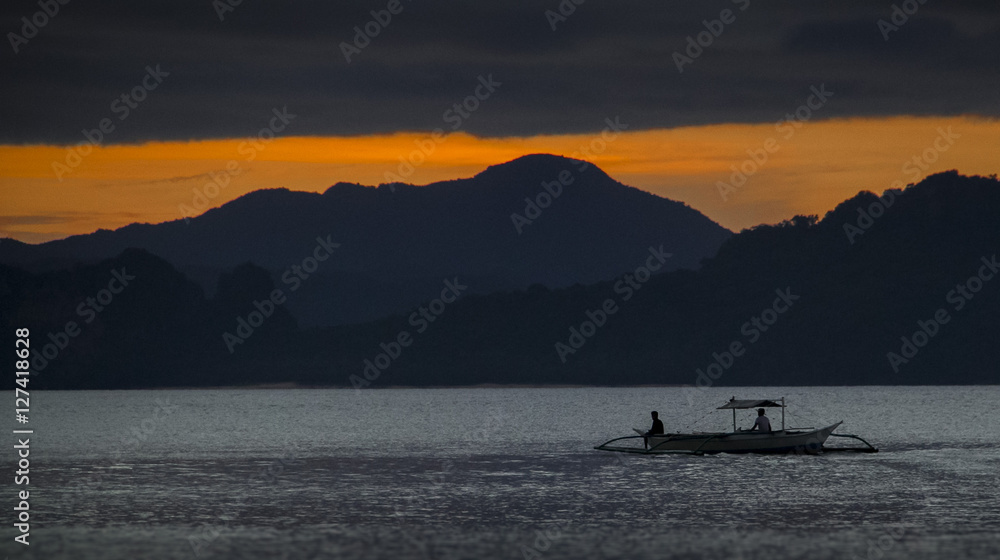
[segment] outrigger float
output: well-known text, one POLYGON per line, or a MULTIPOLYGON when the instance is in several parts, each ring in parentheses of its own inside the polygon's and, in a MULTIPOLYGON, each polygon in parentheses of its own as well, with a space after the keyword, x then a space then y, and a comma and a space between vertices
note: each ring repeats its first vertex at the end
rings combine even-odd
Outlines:
POLYGON ((618 437, 593 448, 597 450, 650 455, 669 454, 686 454, 699 455, 721 453, 803 453, 814 454, 822 452, 854 452, 875 453, 879 450, 857 435, 832 433, 843 421, 820 429, 806 428, 785 429, 784 396, 779 400, 738 400, 734 398, 716 410, 729 409, 733 410, 733 432, 702 432, 647 435, 642 430, 634 429, 639 435, 618 437), (776 408, 782 409, 781 429, 771 432, 747 431, 736 429, 736 409, 776 408), (825 443, 829 437, 849 438, 862 442, 865 447, 826 447, 825 443), (648 449, 614 443, 629 440, 641 442, 648 439, 648 449))

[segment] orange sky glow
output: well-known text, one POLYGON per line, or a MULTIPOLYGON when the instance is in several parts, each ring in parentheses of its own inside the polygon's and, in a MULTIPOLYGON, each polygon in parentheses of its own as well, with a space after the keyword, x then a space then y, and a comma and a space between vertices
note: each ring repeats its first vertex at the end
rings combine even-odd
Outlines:
POLYGON ((972 117, 936 118, 896 117, 805 122, 798 128, 777 128, 775 124, 719 125, 627 132, 616 135, 587 134, 484 139, 457 132, 434 141, 428 133, 400 133, 382 136, 344 137, 281 137, 269 140, 243 138, 184 142, 155 142, 138 145, 115 145, 80 149, 75 156, 67 145, 0 146, 0 190, 4 206, 0 212, 0 236, 35 243, 140 222, 157 223, 199 214, 253 190, 278 187, 319 192, 340 181, 374 185, 398 178, 414 184, 469 177, 488 167, 531 153, 549 153, 590 160, 620 182, 690 205, 726 227, 735 231, 762 223, 774 223, 798 214, 823 214, 862 189, 880 192, 895 182, 909 183, 935 172, 954 169, 966 174, 990 175, 1000 171, 995 149, 1000 143, 1000 121, 972 117), (733 176, 732 166, 750 171, 744 184, 726 190, 719 187, 733 176), (212 176, 230 178, 223 189, 212 186, 212 176), (412 156, 413 165, 400 162, 412 156), (753 163, 752 151, 761 163, 753 163))

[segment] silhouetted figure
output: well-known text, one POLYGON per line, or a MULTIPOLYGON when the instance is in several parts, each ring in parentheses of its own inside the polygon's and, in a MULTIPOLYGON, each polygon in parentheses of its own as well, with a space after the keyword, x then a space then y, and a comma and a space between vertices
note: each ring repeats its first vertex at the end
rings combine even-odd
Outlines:
POLYGON ((761 432, 768 432, 768 433, 772 431, 769 419, 765 415, 765 409, 761 408, 758 411, 758 415, 753 426, 749 431, 755 430, 759 428, 761 432))
MULTIPOLYGON (((652 424, 651 429, 647 431, 645 435, 647 436, 651 435, 664 434, 664 427, 662 421, 658 419, 658 411, 651 411, 652 420, 652 424)), ((648 439, 644 437, 644 448, 648 448, 648 439)))

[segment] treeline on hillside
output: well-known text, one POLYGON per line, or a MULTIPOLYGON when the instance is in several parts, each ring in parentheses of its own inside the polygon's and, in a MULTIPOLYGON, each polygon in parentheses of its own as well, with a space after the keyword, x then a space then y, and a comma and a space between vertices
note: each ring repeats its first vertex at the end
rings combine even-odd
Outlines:
MULTIPOLYGON (((9 268, 0 269, 4 324, 9 335, 15 327, 31 327, 35 387, 58 388, 119 388, 295 382, 312 385, 360 386, 506 384, 639 384, 760 385, 997 383, 1000 294, 1000 220, 1000 185, 995 178, 964 177, 952 171, 930 177, 917 185, 878 196, 863 191, 822 218, 799 216, 782 224, 754 227, 730 238, 700 270, 648 275, 641 268, 656 264, 655 258, 636 261, 636 271, 609 282, 552 290, 538 284, 522 291, 467 296, 455 301, 445 282, 410 312, 366 324, 300 330, 283 302, 281 291, 265 270, 246 264, 223 276, 212 299, 161 258, 133 249, 111 260, 66 271, 32 274, 9 268), (122 269, 135 278, 117 294, 111 294, 110 280, 122 269), (114 297, 99 311, 88 302, 104 290, 114 297), (68 321, 78 323, 78 335, 65 334, 68 321)), ((462 277, 447 280, 461 286, 462 277)))

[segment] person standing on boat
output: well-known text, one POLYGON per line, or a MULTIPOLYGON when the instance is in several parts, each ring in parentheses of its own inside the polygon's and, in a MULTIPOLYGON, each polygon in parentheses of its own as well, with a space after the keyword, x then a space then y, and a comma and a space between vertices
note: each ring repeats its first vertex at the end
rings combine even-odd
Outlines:
POLYGON ((757 410, 758 415, 753 426, 749 431, 755 430, 759 428, 762 433, 766 432, 769 433, 772 431, 769 419, 765 415, 765 409, 761 408, 757 410))
MULTIPOLYGON (((651 435, 664 434, 664 427, 662 421, 658 419, 658 411, 651 411, 652 421, 652 425, 649 431, 647 431, 645 435, 647 436, 651 435)), ((648 439, 644 437, 644 448, 648 448, 648 439)))

